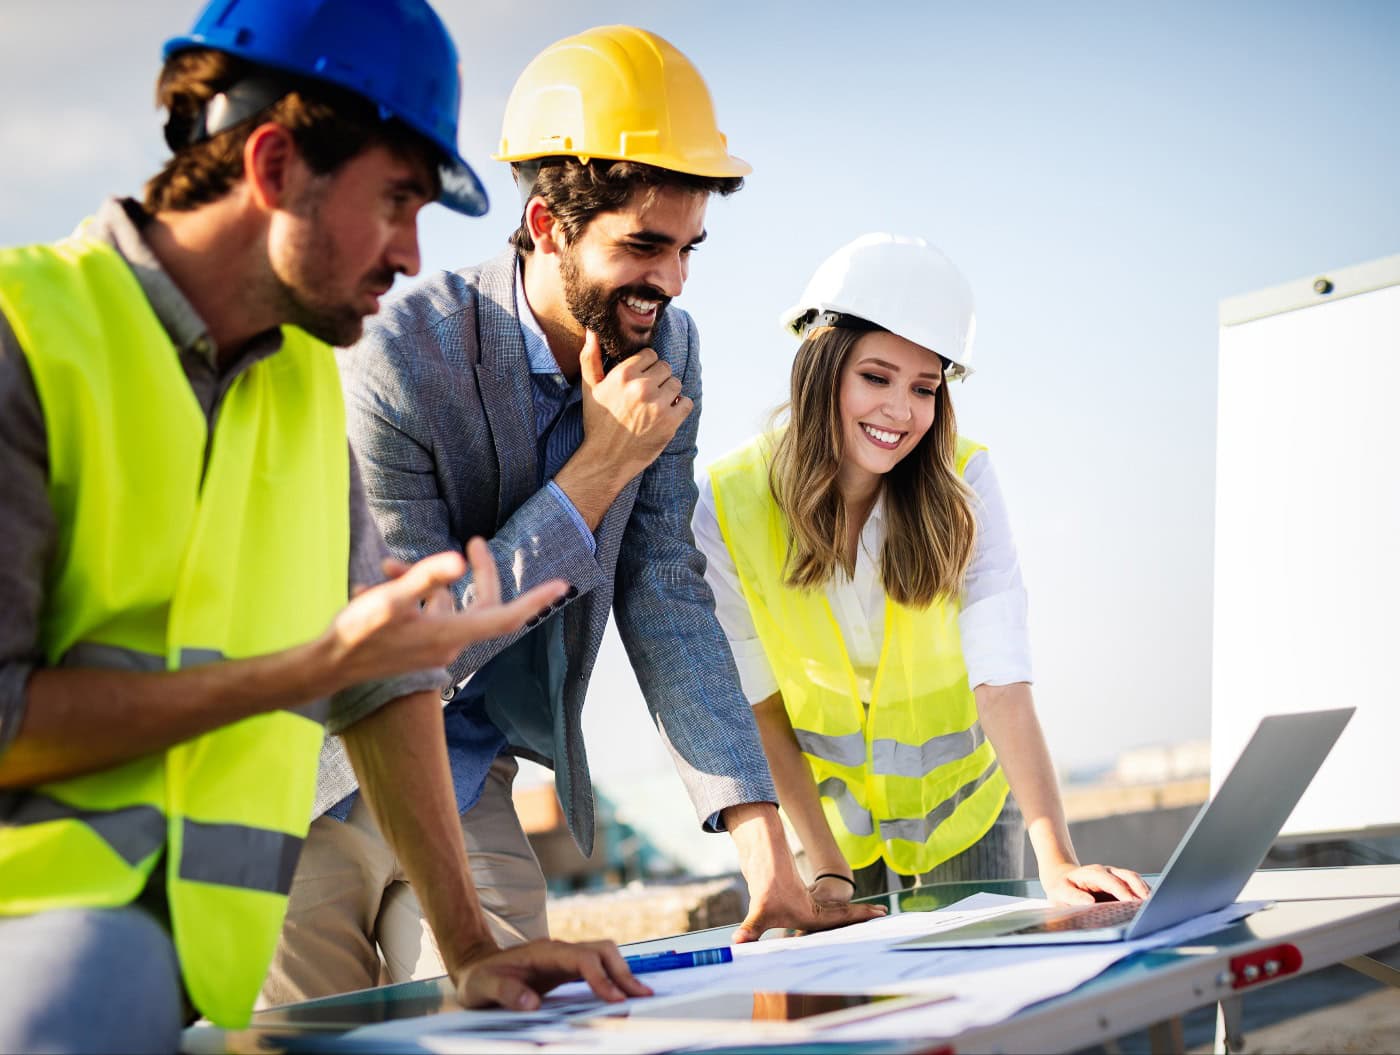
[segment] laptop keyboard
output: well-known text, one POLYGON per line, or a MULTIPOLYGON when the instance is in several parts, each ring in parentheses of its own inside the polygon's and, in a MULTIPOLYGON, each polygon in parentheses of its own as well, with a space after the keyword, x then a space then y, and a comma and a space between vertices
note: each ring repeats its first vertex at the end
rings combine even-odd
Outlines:
POLYGON ((1041 922, 1009 932, 1015 934, 1027 934, 1090 930, 1121 925, 1130 921, 1142 907, 1142 901, 1116 901, 1092 904, 1081 907, 1056 910, 1055 915, 1041 922))

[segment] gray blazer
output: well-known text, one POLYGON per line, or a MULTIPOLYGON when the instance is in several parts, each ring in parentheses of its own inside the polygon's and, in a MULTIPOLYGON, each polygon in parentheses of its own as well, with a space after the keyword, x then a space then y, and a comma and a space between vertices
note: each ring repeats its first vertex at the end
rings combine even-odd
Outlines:
MULTIPOLYGON (((515 303, 516 254, 512 249, 485 264, 426 280, 372 321, 360 343, 339 355, 349 427, 372 510, 391 552, 409 562, 446 549, 460 550, 475 534, 488 538, 507 598, 550 578, 563 578, 574 587, 561 603, 566 672, 559 713, 534 716, 553 726, 553 750, 547 755, 512 743, 512 750, 554 768, 558 795, 574 837, 586 854, 593 844, 593 796, 580 720, 584 697, 611 610, 653 720, 670 750, 702 824, 728 805, 777 800, 759 738, 703 577, 704 559, 694 546, 689 523, 697 495, 693 477, 701 391, 697 333, 687 313, 668 308, 654 344, 696 406, 655 463, 625 486, 597 528, 593 554, 556 497, 537 486, 537 450, 529 366, 515 303)), ((323 766, 320 808, 327 808, 354 785, 337 740, 323 766)), ((456 684, 528 630, 466 649, 449 669, 456 684)), ((459 604, 469 585, 469 575, 455 586, 459 604)))

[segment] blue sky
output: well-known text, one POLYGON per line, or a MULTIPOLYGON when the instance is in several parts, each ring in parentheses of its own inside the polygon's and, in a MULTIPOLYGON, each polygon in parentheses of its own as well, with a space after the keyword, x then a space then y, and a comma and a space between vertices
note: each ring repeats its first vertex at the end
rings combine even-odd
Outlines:
MULTIPOLYGON (((422 221, 425 269, 462 266, 498 252, 519 211, 505 166, 490 162, 505 98, 520 68, 548 42, 592 25, 626 21, 658 31, 690 56, 707 78, 732 149, 756 168, 742 193, 710 206, 709 234, 679 304, 698 319, 706 366, 700 464, 745 439, 783 396, 792 346, 775 321, 825 254, 863 231, 884 229, 923 235, 943 248, 968 275, 978 302, 977 376, 954 392, 963 431, 989 445, 1009 502, 1030 591, 1037 699, 1056 759, 1066 768, 1096 764, 1125 746, 1205 737, 1209 730, 1217 308, 1219 299, 1400 251, 1400 3, 741 4, 560 2, 496 5, 445 0, 437 5, 460 43, 466 92, 461 146, 482 174, 496 207, 478 222, 431 208, 422 221)), ((6 0, 0 18, 0 157, 5 157, 0 242, 47 239, 64 233, 108 192, 134 193, 163 156, 151 96, 160 40, 188 26, 195 4, 6 0)), ((603 786, 667 765, 616 642, 609 644, 589 702, 590 748, 603 786)))

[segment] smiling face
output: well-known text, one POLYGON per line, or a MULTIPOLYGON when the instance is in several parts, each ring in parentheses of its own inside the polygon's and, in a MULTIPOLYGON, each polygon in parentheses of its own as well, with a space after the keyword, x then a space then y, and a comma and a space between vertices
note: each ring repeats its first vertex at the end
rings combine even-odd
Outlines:
POLYGON ((847 495, 868 494, 881 478, 916 448, 934 422, 939 387, 943 384, 942 363, 937 354, 887 331, 872 331, 861 336, 851 349, 841 370, 837 403, 842 447, 838 484, 847 495))
POLYGON ((584 328, 595 331, 606 356, 614 360, 625 358, 650 345, 667 304, 681 292, 688 275, 690 255, 705 237, 704 224, 708 194, 673 187, 637 191, 623 208, 597 213, 579 237, 561 249, 560 271, 565 301, 576 325, 581 343, 584 328))
POLYGON ((276 216, 268 234, 269 260, 280 288, 283 317, 288 322, 333 345, 350 345, 360 338, 364 317, 375 313, 398 273, 413 275, 420 269, 416 222, 419 210, 431 199, 434 178, 424 162, 402 157, 381 146, 370 147, 327 175, 306 175, 305 182, 276 216))

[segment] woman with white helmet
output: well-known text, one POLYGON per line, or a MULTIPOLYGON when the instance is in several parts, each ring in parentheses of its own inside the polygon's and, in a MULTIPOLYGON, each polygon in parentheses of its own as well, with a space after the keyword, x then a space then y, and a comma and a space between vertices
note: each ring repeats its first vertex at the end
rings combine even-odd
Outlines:
POLYGON ((1020 876, 1023 831, 1028 829, 1047 896, 1064 903, 1146 896, 1146 884, 1131 870, 1079 863, 1071 845, 1049 755, 1032 703, 1024 589, 1002 500, 986 449, 958 434, 947 382, 968 376, 974 323, 971 289, 952 263, 924 240, 877 233, 853 241, 823 263, 783 322, 802 341, 793 366, 787 422, 711 465, 695 515, 695 538, 710 562, 707 577, 759 727, 782 805, 804 846, 818 899, 843 900, 911 883, 1020 876))

